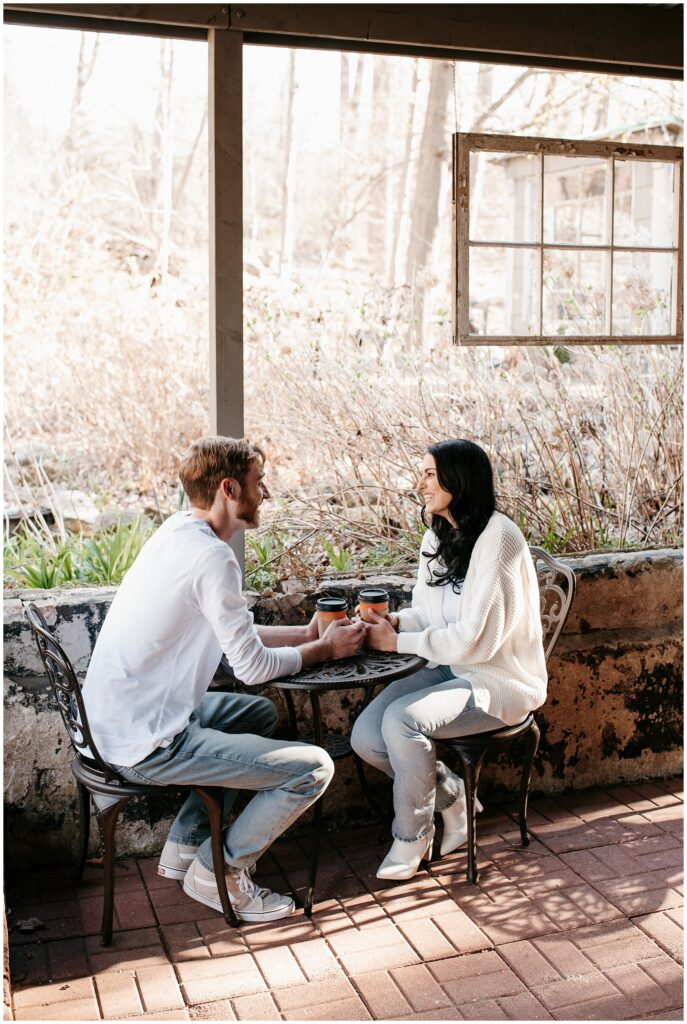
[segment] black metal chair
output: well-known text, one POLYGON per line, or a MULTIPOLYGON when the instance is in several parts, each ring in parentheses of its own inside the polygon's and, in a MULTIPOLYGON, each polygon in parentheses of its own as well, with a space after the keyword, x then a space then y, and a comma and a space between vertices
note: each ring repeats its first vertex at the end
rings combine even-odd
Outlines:
MULTIPOLYGON (((470 883, 476 883, 478 876, 476 861, 476 816, 475 801, 481 768, 486 757, 496 748, 504 746, 521 737, 526 737, 526 748, 521 779, 519 806, 519 823, 523 847, 529 845, 526 815, 532 766, 539 744, 540 730, 532 712, 521 723, 493 731, 443 741, 460 760, 466 793, 468 834, 467 839, 467 878, 470 883)), ((539 547, 531 547, 530 551, 534 562, 540 590, 540 602, 545 656, 548 661, 568 616, 574 595, 576 583, 575 576, 571 569, 539 547)))
POLYGON ((114 901, 115 828, 121 810, 132 798, 193 790, 202 799, 208 814, 211 833, 213 862, 221 904, 226 922, 235 927, 239 924, 227 892, 222 839, 223 791, 221 787, 136 785, 120 777, 100 756, 89 729, 81 688, 69 659, 51 632, 42 614, 35 604, 27 604, 24 608, 75 755, 70 768, 77 784, 80 825, 79 847, 77 861, 73 871, 73 880, 76 884, 83 875, 88 849, 91 798, 94 806, 103 844, 104 900, 101 930, 101 945, 111 944, 114 901))

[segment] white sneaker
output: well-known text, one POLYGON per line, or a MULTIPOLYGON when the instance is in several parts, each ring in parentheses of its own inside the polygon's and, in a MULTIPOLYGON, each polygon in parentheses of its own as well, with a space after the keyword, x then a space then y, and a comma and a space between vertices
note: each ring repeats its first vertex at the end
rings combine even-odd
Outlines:
MULTIPOLYGON (((197 855, 198 846, 180 844, 167 840, 161 855, 158 867, 158 874, 164 877, 183 881, 191 863, 197 855)), ((253 864, 246 868, 252 877, 255 873, 257 864, 253 864)))
POLYGON ((158 866, 158 874, 167 878, 183 880, 190 865, 196 856, 198 850, 198 846, 180 844, 167 840, 163 849, 158 866))
MULTIPOLYGON (((238 918, 250 922, 257 922, 277 920, 291 915, 295 909, 293 898, 275 893, 254 883, 247 868, 236 871, 227 872, 226 879, 229 897, 238 918)), ((196 857, 191 864, 184 878, 183 889, 192 898, 222 914, 222 909, 214 873, 206 869, 196 857)))

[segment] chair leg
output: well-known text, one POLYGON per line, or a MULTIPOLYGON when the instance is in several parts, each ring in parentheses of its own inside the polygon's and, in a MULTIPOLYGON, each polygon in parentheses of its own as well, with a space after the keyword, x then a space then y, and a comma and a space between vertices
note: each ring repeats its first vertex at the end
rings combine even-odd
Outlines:
POLYGON ((90 821, 90 795, 88 791, 81 783, 77 782, 77 794, 79 809, 79 835, 77 859, 72 872, 72 882, 75 886, 82 878, 85 866, 89 841, 90 821))
POLYGON ((321 796, 315 804, 310 834, 310 853, 308 874, 304 904, 304 915, 312 917, 312 908, 318 865, 323 808, 321 796))
POLYGON ((208 816, 211 833, 212 854, 215 877, 225 922, 235 928, 239 926, 239 922, 228 894, 226 882, 226 864, 224 858, 222 835, 222 827, 224 796, 224 791, 220 788, 215 787, 209 788, 194 787, 194 791, 201 797, 205 806, 208 816))
POLYGON ((530 842, 527 826, 527 812, 529 787, 533 762, 538 748, 540 737, 540 729, 534 720, 527 736, 527 747, 521 780, 519 810, 519 823, 523 848, 528 846, 530 842))
POLYGON ((486 748, 478 754, 474 761, 467 752, 457 750, 462 764, 464 778, 466 797, 467 827, 468 825, 467 846, 468 861, 467 868, 467 879, 470 884, 476 884, 479 874, 477 867, 476 844, 476 807, 475 800, 481 769, 486 752, 486 748))
POLYGON ((120 811, 128 803, 129 797, 121 799, 115 804, 98 813, 98 817, 103 843, 103 877, 104 893, 103 912, 100 936, 102 946, 108 946, 112 940, 112 928, 114 905, 114 877, 115 829, 120 811))
MULTIPOLYGON (((323 798, 321 794, 314 805, 313 821, 311 828, 311 842, 308 875, 304 905, 304 914, 311 918, 318 863, 323 811, 323 798)), ((310 693, 310 700, 315 742, 319 747, 324 747, 324 738, 322 726, 321 709, 317 693, 313 689, 310 693)))
POLYGON ((369 806, 385 828, 390 822, 390 818, 394 815, 390 815, 391 801, 388 799, 388 795, 383 795, 380 800, 373 792, 366 776, 364 763, 357 753, 353 752, 353 757, 361 791, 369 806))
MULTIPOLYGON (((388 825, 393 814, 389 812, 392 807, 392 801, 387 798, 378 801, 369 784, 365 771, 365 765, 363 761, 355 751, 352 752, 362 794, 373 811, 379 818, 383 828, 388 825)), ((364 698, 356 715, 357 720, 370 703, 377 685, 372 684, 366 687, 364 698)))
POLYGON ((284 695, 287 708, 288 720, 289 724, 288 728, 289 732, 289 738, 293 740, 297 740, 297 724, 295 708, 292 695, 289 690, 285 690, 284 695))

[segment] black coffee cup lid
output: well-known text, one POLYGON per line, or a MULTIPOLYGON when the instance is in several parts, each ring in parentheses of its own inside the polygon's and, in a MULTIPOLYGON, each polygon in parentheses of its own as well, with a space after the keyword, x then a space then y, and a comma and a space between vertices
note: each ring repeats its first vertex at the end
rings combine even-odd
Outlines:
POLYGON ((347 611, 347 603, 345 599, 341 598, 318 598, 316 605, 318 611, 328 612, 347 611))
POLYGON ((389 600, 389 593, 383 588, 378 588, 368 587, 370 588, 365 588, 360 591, 358 597, 361 600, 372 603, 381 603, 389 600))

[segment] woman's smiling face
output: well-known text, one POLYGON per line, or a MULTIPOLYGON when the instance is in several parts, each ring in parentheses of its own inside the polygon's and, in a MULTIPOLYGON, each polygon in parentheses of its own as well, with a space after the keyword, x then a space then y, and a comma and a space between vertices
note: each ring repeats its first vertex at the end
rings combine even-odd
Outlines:
POLYGON ((435 458, 427 452, 422 462, 421 473, 417 488, 424 501, 427 512, 432 515, 442 516, 452 522, 449 510, 449 506, 453 497, 451 493, 443 489, 438 481, 435 458))

